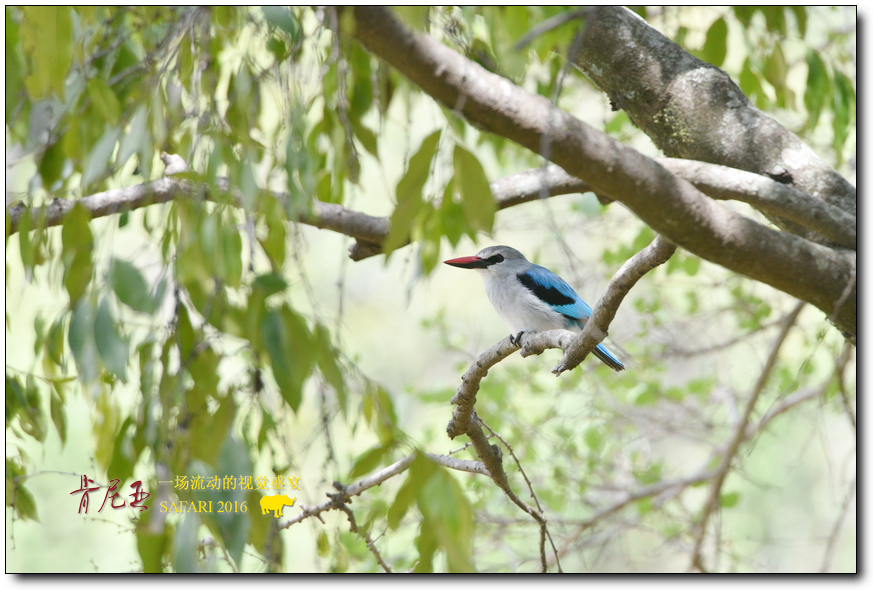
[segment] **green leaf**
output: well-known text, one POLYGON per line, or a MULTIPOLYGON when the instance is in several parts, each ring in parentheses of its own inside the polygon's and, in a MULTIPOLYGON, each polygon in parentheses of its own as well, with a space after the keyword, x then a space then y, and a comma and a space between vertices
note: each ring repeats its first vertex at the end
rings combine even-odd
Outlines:
POLYGON ((349 474, 349 479, 354 479, 368 473, 374 469, 390 451, 392 447, 388 446, 380 445, 370 449, 359 456, 355 461, 349 474))
POLYGON ((355 136, 367 151, 376 158, 379 158, 377 137, 375 133, 357 119, 352 119, 351 124, 355 136))
POLYGON ((278 215, 275 209, 272 214, 267 214, 265 220, 267 227, 267 234, 266 238, 259 240, 263 249, 269 260, 272 268, 275 273, 281 273, 284 265, 286 253, 286 230, 283 216, 278 215))
POLYGON ((767 99, 762 87, 759 75, 752 70, 752 62, 750 58, 746 58, 739 76, 739 83, 742 90, 749 98, 756 101, 756 105, 760 108, 764 105, 759 101, 766 101, 767 99))
POLYGON ((705 61, 719 68, 723 64, 727 51, 727 39, 728 29, 727 24, 724 18, 719 18, 712 24, 707 33, 701 58, 705 61))
POLYGON ((121 411, 115 400, 111 399, 109 390, 105 387, 99 394, 96 401, 96 413, 99 418, 92 423, 92 431, 95 439, 94 444, 96 449, 95 456, 98 465, 101 470, 107 470, 111 460, 115 442, 119 438, 120 415, 121 411))
POLYGON ((803 6, 790 6, 786 8, 792 11, 796 17, 798 29, 801 38, 805 37, 807 26, 807 7, 803 6))
POLYGON ((109 275, 110 283, 114 292, 120 301, 135 311, 150 314, 155 312, 160 302, 150 296, 148 284, 138 268, 129 262, 118 258, 113 258, 110 266, 109 275))
POLYGON ((124 136, 121 141, 117 157, 117 164, 119 167, 124 165, 130 157, 139 152, 143 149, 144 144, 151 142, 147 124, 148 111, 146 105, 140 105, 135 112, 130 123, 130 129, 124 136))
POLYGON ((320 557, 326 557, 330 552, 330 545, 328 536, 324 530, 320 530, 318 534, 316 544, 317 552, 320 557))
POLYGON ((373 384, 369 384, 364 396, 362 407, 362 411, 367 422, 376 432, 382 444, 387 444, 395 439, 396 432, 397 418, 393 402, 389 393, 381 387, 373 384))
POLYGON ((776 44, 772 51, 765 62, 763 72, 767 80, 772 84, 778 95, 785 87, 785 83, 788 71, 788 66, 780 45, 776 44))
POLYGON ((632 251, 635 253, 641 250, 651 243, 655 239, 656 233, 647 226, 642 226, 631 247, 632 251))
POLYGON ((114 440, 112 457, 107 471, 113 478, 117 478, 124 482, 128 481, 133 476, 133 471, 138 455, 134 449, 130 435, 130 428, 134 423, 133 417, 127 417, 114 440))
POLYGON ((689 255, 684 257, 684 262, 683 266, 686 273, 690 276, 694 276, 698 273, 701 263, 699 258, 693 255, 689 255))
POLYGON ((445 235, 452 247, 456 247, 460 241, 461 237, 466 234, 473 236, 475 232, 468 226, 463 207, 454 200, 454 179, 451 179, 446 186, 441 203, 438 217, 441 231, 437 233, 445 235))
POLYGON ((97 342, 97 349, 106 368, 117 376, 123 383, 127 383, 127 361, 130 350, 130 343, 118 331, 116 323, 106 299, 101 299, 97 309, 97 315, 94 325, 94 335, 97 342))
POLYGON ((319 370, 326 381, 336 392, 340 409, 344 414, 347 403, 347 394, 343 374, 337 359, 337 352, 333 346, 328 329, 321 324, 316 324, 313 334, 314 346, 317 352, 317 360, 319 370))
POLYGON ((424 518, 422 528, 436 533, 438 544, 446 551, 449 572, 466 573, 476 571, 472 561, 473 549, 473 530, 474 518, 472 506, 455 478, 446 470, 431 464, 430 469, 420 475, 410 472, 410 478, 415 477, 427 480, 427 485, 419 485, 416 500, 424 518))
POLYGON ((280 6, 262 6, 261 9, 269 26, 284 31, 296 43, 299 39, 301 32, 301 28, 293 14, 288 7, 280 6))
POLYGON ((86 158, 82 175, 82 185, 84 191, 97 179, 104 175, 107 171, 109 162, 115 148, 119 134, 119 130, 113 127, 107 130, 100 139, 86 158))
POLYGON ((64 338, 64 322, 62 317, 55 322, 50 329, 46 341, 46 349, 50 358, 57 366, 63 366, 64 338))
POLYGON ((73 41, 73 28, 71 16, 71 8, 67 6, 46 6, 26 6, 22 8, 23 20, 21 30, 21 41, 23 50, 30 58, 31 67, 25 82, 30 99, 37 100, 52 92, 63 98, 66 76, 72 61, 73 41))
POLYGON ((732 8, 735 15, 745 28, 748 28, 754 13, 760 8, 757 6, 753 6, 746 5, 742 6, 735 6, 732 8))
POLYGON ((421 454, 417 454, 410 467, 406 479, 396 495, 394 502, 389 508, 387 514, 387 524, 392 530, 396 530, 413 502, 420 488, 425 485, 434 468, 434 464, 421 454))
POLYGON ((271 295, 282 292, 287 288, 287 283, 281 275, 276 273, 268 273, 266 274, 258 275, 253 283, 254 288, 262 293, 264 297, 268 297, 271 295))
MULTIPOLYGON (((216 532, 234 563, 239 567, 242 559, 242 555, 249 538, 249 534, 251 527, 251 518, 245 513, 239 510, 219 511, 209 515, 207 522, 212 530, 216 532)), ((220 449, 217 470, 219 476, 232 475, 243 473, 252 473, 252 466, 246 445, 233 435, 229 435, 218 445, 220 449)), ((244 490, 223 490, 216 496, 219 501, 241 503, 252 496, 244 490)), ((248 506, 248 510, 260 513, 259 503, 248 506)))
POLYGON ((40 162, 39 169, 39 173, 42 179, 43 185, 47 190, 51 190, 54 183, 61 179, 64 166, 67 160, 64 150, 64 145, 60 142, 55 142, 49 146, 44 153, 40 162))
POLYGON ((35 499, 29 490, 25 487, 23 483, 12 483, 12 486, 9 485, 14 478, 23 475, 23 471, 16 465, 7 458, 6 463, 7 497, 7 505, 12 506, 18 515, 24 520, 31 520, 39 522, 38 512, 35 499), (10 464, 16 468, 14 471, 10 469, 10 464))
POLYGON ((88 95, 92 102, 92 106, 95 112, 104 118, 110 126, 114 126, 119 120, 121 113, 121 106, 117 98, 112 90, 104 80, 98 77, 94 77, 89 80, 87 84, 87 89, 88 95))
MULTIPOLYGON (((204 461, 210 464, 214 464, 227 438, 237 413, 237 406, 232 395, 227 395, 219 400, 218 408, 211 414, 208 410, 208 406, 203 405, 192 419, 190 428, 191 440, 191 456, 204 461)), ((213 390, 211 397, 215 398, 213 390)), ((204 394, 210 392, 200 392, 204 394)))
POLYGON ((481 164, 473 154, 457 144, 454 150, 454 183, 461 197, 461 202, 468 224, 472 229, 489 233, 493 227, 494 218, 496 213, 496 206, 487 177, 481 164))
POLYGON ((604 447, 604 439, 600 429, 593 427, 589 427, 584 434, 584 440, 587 446, 594 452, 599 452, 604 447))
POLYGON ((233 223, 223 223, 220 239, 221 251, 220 249, 222 277, 230 287, 240 287, 243 269, 242 254, 242 237, 240 232, 233 223))
POLYGON ((98 354, 97 347, 94 337, 94 313, 91 303, 86 299, 81 299, 73 308, 71 316, 68 337, 68 342, 77 366, 80 380, 84 383, 90 383, 98 377, 98 354))
POLYGON ((726 508, 730 508, 735 506, 739 503, 740 493, 738 492, 730 492, 728 493, 722 493, 720 496, 720 503, 721 507, 726 508))
MULTIPOLYGON (((31 276, 32 271, 35 265, 33 243, 31 239, 31 229, 33 222, 30 208, 26 206, 20 219, 18 235, 19 243, 19 249, 21 258, 22 266, 27 273, 27 276, 31 276)), ((8 220, 9 218, 7 214, 7 237, 8 235, 8 220)))
POLYGON ((415 546, 419 553, 419 557, 414 569, 413 573, 433 573, 433 559, 436 552, 439 548, 439 538, 435 531, 423 522, 418 535, 415 540, 415 546))
POLYGON ((398 183, 396 190, 397 206, 391 217, 390 229, 382 248, 386 256, 398 248, 404 245, 409 238, 410 227, 423 208, 422 191, 429 176, 431 164, 437 148, 441 134, 441 130, 437 130, 427 137, 422 143, 419 149, 410 159, 407 170, 398 183))
POLYGON ((50 414, 63 446, 66 441, 67 429, 66 416, 63 402, 57 392, 53 390, 50 396, 50 414))
POLYGON ((197 555, 199 550, 198 535, 198 529, 200 525, 200 519, 197 513, 187 512, 176 529, 173 540, 173 554, 172 561, 175 572, 180 573, 200 573, 199 561, 197 555))
POLYGON ((150 532, 147 521, 156 510, 150 510, 145 512, 146 516, 142 517, 137 527, 136 541, 138 553, 143 564, 143 573, 161 573, 163 570, 163 558, 167 551, 170 545, 169 533, 173 530, 169 527, 159 534, 150 532))
POLYGON ((269 356, 274 376, 283 398, 292 410, 296 412, 302 400, 302 387, 313 361, 309 332, 303 319, 291 309, 283 306, 280 310, 271 310, 265 315, 261 326, 263 341, 269 356))
POLYGON ((816 51, 808 50, 806 56, 806 61, 808 69, 808 74, 806 88, 804 95, 804 104, 808 112, 808 121, 804 127, 809 130, 814 129, 830 92, 830 82, 826 67, 816 51))
POLYGON ((833 107, 834 112, 833 123, 833 131, 834 133, 833 144, 834 149, 842 161, 842 150, 849 133, 851 121, 855 118, 854 110, 855 110, 856 99, 855 92, 849 79, 840 72, 834 72, 834 84, 833 107))
POLYGON ((419 243, 419 254, 420 272, 422 276, 427 276, 438 265, 441 258, 440 253, 440 234, 434 230, 424 234, 419 243))
POLYGON ((781 37, 785 37, 787 33, 787 30, 785 18, 785 7, 781 6, 759 6, 759 10, 764 14, 767 28, 771 31, 776 33, 781 37))
POLYGON ((91 279, 93 267, 92 259, 93 237, 89 226, 90 214, 82 205, 77 203, 71 210, 64 222, 61 234, 63 247, 64 279, 64 286, 69 293, 71 302, 76 302, 84 293, 91 279))

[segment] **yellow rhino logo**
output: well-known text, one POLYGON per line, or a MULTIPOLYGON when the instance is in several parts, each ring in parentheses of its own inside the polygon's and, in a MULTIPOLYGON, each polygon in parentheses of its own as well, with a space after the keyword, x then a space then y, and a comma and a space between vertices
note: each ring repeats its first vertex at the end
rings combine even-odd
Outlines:
POLYGON ((260 501, 260 505, 262 510, 262 515, 266 515, 269 511, 273 511, 276 519, 280 518, 282 515, 283 506, 287 505, 292 507, 297 497, 289 499, 286 495, 275 495, 273 496, 263 496, 260 501))

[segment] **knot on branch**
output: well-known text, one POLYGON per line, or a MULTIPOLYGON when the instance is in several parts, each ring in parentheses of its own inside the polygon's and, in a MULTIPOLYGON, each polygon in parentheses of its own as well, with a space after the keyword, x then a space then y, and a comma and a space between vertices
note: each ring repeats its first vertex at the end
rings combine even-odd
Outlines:
POLYGON ((346 504, 351 504, 352 500, 347 491, 347 486, 335 480, 331 485, 339 491, 336 493, 326 493, 326 497, 330 498, 332 507, 345 511, 346 509, 346 504))

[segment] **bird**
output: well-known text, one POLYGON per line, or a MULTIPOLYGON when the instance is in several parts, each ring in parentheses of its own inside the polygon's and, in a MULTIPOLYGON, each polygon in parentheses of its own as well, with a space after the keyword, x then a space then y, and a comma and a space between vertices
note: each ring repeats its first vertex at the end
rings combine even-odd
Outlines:
MULTIPOLYGON (((477 255, 444 260, 445 264, 455 267, 476 270, 483 279, 486 292, 494 308, 511 330, 510 341, 517 346, 523 333, 560 329, 580 332, 592 313, 591 307, 585 303, 568 283, 547 268, 531 263, 517 250, 504 244, 483 248, 477 255)), ((600 360, 615 371, 622 371, 626 367, 605 347, 599 343, 592 352, 600 360)))

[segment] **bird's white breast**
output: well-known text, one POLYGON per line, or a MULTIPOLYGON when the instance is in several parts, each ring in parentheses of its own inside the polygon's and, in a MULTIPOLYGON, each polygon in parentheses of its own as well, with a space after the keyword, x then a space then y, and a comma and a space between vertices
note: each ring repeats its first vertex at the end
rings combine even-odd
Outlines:
POLYGON ((513 334, 523 331, 543 331, 561 328, 572 329, 576 326, 570 323, 565 316, 557 312, 537 297, 519 281, 515 274, 497 274, 487 269, 482 269, 480 273, 484 280, 486 292, 494 308, 509 327, 513 334))

